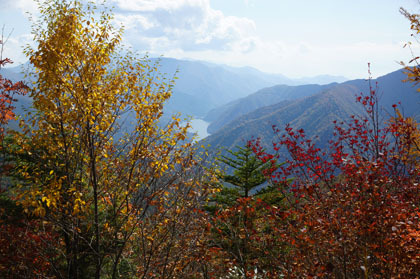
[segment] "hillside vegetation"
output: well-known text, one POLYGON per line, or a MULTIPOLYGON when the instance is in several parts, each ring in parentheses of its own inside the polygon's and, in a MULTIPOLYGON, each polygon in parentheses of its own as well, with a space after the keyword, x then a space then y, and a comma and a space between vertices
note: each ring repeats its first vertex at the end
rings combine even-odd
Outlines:
MULTIPOLYGON (((333 84, 322 86, 311 85, 294 87, 282 86, 277 86, 261 90, 247 97, 240 100, 231 106, 223 107, 224 113, 208 127, 210 131, 217 130, 203 141, 214 147, 225 147, 229 149, 252 138, 259 138, 265 148, 271 148, 275 138, 272 127, 284 127, 287 123, 298 129, 303 128, 307 136, 313 139, 322 146, 326 145, 333 135, 334 129, 334 121, 348 121, 351 115, 359 115, 363 113, 354 98, 360 93, 369 91, 369 80, 353 80, 338 84, 333 84), (307 97, 295 95, 293 100, 282 101, 276 104, 276 100, 285 98, 285 91, 296 93, 303 92, 307 97), (241 113, 245 110, 236 110, 237 107, 252 108, 257 106, 257 109, 247 113, 241 113), (255 100, 260 97, 258 104, 275 103, 271 105, 258 107, 255 100)), ((392 105, 400 102, 404 110, 405 115, 419 119, 420 115, 419 107, 420 101, 420 96, 415 94, 417 87, 405 82, 406 76, 403 69, 370 81, 378 86, 377 90, 380 101, 379 108, 380 117, 384 121, 392 115, 392 105)))
MULTIPOLYGON (((268 80, 285 77, 266 75, 249 68, 236 69, 204 63, 183 62, 184 68, 197 74, 195 82, 178 83, 167 74, 176 61, 160 60, 170 68, 160 69, 158 60, 138 57, 122 48, 122 29, 115 28, 113 15, 104 4, 74 0, 49 0, 39 2, 39 15, 33 23, 34 44, 25 49, 29 62, 30 87, 20 80, 15 70, 2 68, 13 61, 7 58, 0 61, 0 278, 96 279, 107 278, 179 279, 348 278, 418 278, 420 271, 420 155, 419 94, 420 70, 417 57, 412 58, 415 65, 379 78, 321 85, 290 86, 278 85, 233 102, 209 114, 215 133, 206 140, 214 145, 208 149, 201 143, 192 142, 188 137, 189 127, 178 115, 170 115, 164 106, 182 103, 185 110, 192 109, 203 100, 208 108, 237 98, 245 88, 255 91, 268 80), (213 92, 223 90, 237 90, 219 98, 213 92), (220 145, 229 148, 224 154, 211 153, 220 145), (251 79, 239 85, 229 79, 234 77, 251 79), (177 100, 170 100, 176 89, 182 93, 177 100), (186 103, 180 100, 184 97, 191 100, 186 103)), ((420 34, 420 16, 401 10, 411 23, 413 34, 420 34)))

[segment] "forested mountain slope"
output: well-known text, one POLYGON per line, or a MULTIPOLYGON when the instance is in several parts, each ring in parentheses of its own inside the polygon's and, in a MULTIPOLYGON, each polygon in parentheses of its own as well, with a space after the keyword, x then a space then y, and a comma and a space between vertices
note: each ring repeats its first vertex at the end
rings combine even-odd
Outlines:
POLYGON ((208 113, 205 119, 211 123, 208 128, 208 133, 214 133, 216 132, 225 125, 239 117, 252 111, 262 107, 271 105, 288 100, 293 100, 308 96, 313 95, 332 87, 336 85, 336 83, 331 83, 333 84, 323 85, 311 84, 298 86, 278 85, 272 87, 264 88, 246 97, 236 100, 225 105, 212 110, 208 113))
MULTIPOLYGON (((274 134, 272 130, 273 124, 282 130, 287 123, 296 129, 303 128, 309 137, 319 136, 316 140, 322 145, 326 144, 333 134, 334 120, 345 121, 350 115, 362 113, 360 104, 356 104, 356 96, 362 92, 369 93, 369 81, 359 79, 333 85, 314 95, 290 101, 283 101, 279 103, 263 107, 241 116, 230 122, 215 133, 204 140, 214 148, 221 147, 232 148, 236 145, 252 138, 261 138, 264 146, 270 149, 274 134)), ((380 97, 381 116, 385 121, 393 114, 392 104, 400 102, 403 108, 403 113, 408 116, 420 117, 419 105, 420 101, 420 95, 412 84, 403 82, 405 75, 402 69, 371 81, 372 85, 378 84, 378 93, 380 97)))

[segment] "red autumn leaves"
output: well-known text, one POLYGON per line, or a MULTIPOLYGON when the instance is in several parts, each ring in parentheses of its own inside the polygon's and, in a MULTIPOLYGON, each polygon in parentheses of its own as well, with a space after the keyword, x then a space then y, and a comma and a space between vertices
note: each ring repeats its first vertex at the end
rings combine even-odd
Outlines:
MULTIPOLYGON (((278 273, 294 278, 311 277, 356 278, 414 278, 420 271, 419 175, 420 171, 418 126, 412 119, 402 117, 397 110, 395 116, 381 126, 378 98, 375 90, 371 88, 369 96, 357 96, 357 101, 364 106, 366 115, 362 116, 352 116, 348 123, 337 123, 335 129, 335 139, 331 141, 328 149, 324 151, 316 147, 312 140, 307 138, 303 130, 296 131, 287 125, 282 135, 280 129, 275 130, 281 140, 273 146, 275 151, 284 149, 287 155, 286 164, 268 174, 275 185, 287 185, 287 189, 280 189, 288 194, 287 202, 267 215, 268 222, 278 229, 275 236, 287 243, 288 248, 284 253, 284 261, 273 262, 278 268, 278 273), (293 178, 292 183, 287 183, 288 178, 293 178)), ((263 161, 268 154, 261 152, 257 142, 254 149, 263 161)))

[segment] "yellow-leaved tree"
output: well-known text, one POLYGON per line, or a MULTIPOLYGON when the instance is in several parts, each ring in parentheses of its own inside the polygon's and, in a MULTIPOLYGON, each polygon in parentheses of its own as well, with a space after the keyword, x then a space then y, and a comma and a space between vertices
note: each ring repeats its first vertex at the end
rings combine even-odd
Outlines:
POLYGON ((36 47, 27 47, 26 52, 34 69, 33 82, 30 95, 33 99, 33 109, 21 124, 23 132, 14 134, 15 175, 17 179, 16 196, 24 209, 43 221, 43 229, 53 231, 58 243, 46 243, 46 249, 53 250, 57 256, 49 258, 53 276, 63 278, 154 278, 193 277, 200 258, 204 231, 201 226, 202 214, 199 209, 208 194, 211 180, 199 165, 192 143, 186 139, 188 126, 183 126, 175 116, 166 126, 159 123, 164 103, 170 96, 173 85, 172 80, 167 83, 154 64, 145 59, 140 60, 120 48, 122 32, 112 26, 112 15, 105 7, 82 3, 77 0, 48 0, 40 3, 40 18, 34 23, 33 30, 36 47))
MULTIPOLYGON (((420 57, 413 54, 413 58, 409 61, 408 66, 404 61, 400 62, 401 65, 405 67, 407 76, 407 81, 409 81, 416 85, 419 84, 420 80, 420 74, 419 61, 420 57), (409 66, 411 64, 414 66, 409 66)), ((410 28, 412 31, 412 37, 413 37, 417 40, 420 33, 420 15, 418 14, 413 14, 409 12, 405 9, 404 8, 400 8, 400 12, 409 20, 411 25, 410 28)), ((411 48, 412 43, 410 42, 409 42, 405 45, 411 48)), ((420 89, 417 89, 417 91, 420 91, 420 89)))
POLYGON ((417 122, 413 117, 404 117, 399 109, 395 108, 395 116, 390 119, 390 128, 394 130, 399 134, 405 136, 398 139, 399 145, 403 147, 403 150, 399 150, 399 159, 404 162, 415 165, 417 168, 420 167, 420 126, 417 122))
MULTIPOLYGON (((406 143, 411 146, 409 154, 411 160, 416 160, 418 165, 420 153, 420 142, 419 125, 414 118, 407 118, 402 115, 400 111, 396 110, 396 116, 391 120, 395 122, 400 122, 399 130, 403 129, 406 131, 399 131, 404 133, 407 135, 405 139, 406 143)), ((406 72, 407 76, 407 81, 411 82, 415 85, 418 85, 420 82, 420 68, 419 61, 420 57, 412 53, 413 56, 408 65, 402 61, 400 64, 405 67, 406 72)), ((401 8, 400 11, 410 22, 411 26, 410 27, 412 31, 412 36, 418 41, 418 37, 420 33, 420 14, 413 14, 409 12, 403 8, 401 8)), ((411 50, 411 42, 407 43, 411 50)), ((420 92, 420 88, 416 90, 420 92)))

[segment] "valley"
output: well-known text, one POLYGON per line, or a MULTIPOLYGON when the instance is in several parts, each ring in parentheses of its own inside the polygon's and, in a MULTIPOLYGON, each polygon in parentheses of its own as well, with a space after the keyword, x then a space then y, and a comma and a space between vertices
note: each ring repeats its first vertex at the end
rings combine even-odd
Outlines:
MULTIPOLYGON (((288 123, 296 129, 303 128, 310 138, 315 138, 324 147, 333 134, 333 120, 346 121, 351 115, 360 113, 360 106, 355 103, 355 95, 369 91, 368 80, 361 79, 344 81, 344 77, 324 76, 294 80, 282 75, 264 73, 252 68, 237 68, 200 61, 179 60, 171 58, 149 59, 150 64, 158 63, 161 71, 169 78, 177 75, 172 95, 164 107, 164 114, 160 123, 167 123, 173 114, 179 114, 181 118, 191 118, 191 133, 197 133, 196 139, 210 145, 211 149, 215 151, 221 148, 231 149, 251 139, 260 138, 265 148, 270 148, 274 138, 273 125, 281 129, 288 123), (314 82, 311 84, 301 84, 306 81, 314 82), (324 81, 332 82, 324 85, 324 81)), ((420 98, 412 84, 403 82, 405 75, 402 69, 370 81, 378 86, 378 92, 381 97, 381 114, 383 119, 387 119, 392 113, 392 105, 400 102, 405 114, 419 120, 420 114, 418 108, 420 98)), ((14 80, 24 79, 23 69, 28 66, 18 66, 1 70, 4 76, 14 80)), ((28 96, 19 96, 16 105, 16 115, 23 115, 32 102, 28 96)), ((17 129, 17 123, 13 121, 8 125, 17 129)))

